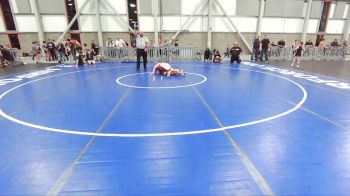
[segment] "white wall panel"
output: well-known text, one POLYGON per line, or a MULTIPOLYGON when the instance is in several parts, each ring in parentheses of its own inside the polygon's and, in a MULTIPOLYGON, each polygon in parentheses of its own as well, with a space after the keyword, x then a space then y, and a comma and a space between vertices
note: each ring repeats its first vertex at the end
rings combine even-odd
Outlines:
MULTIPOLYGON (((115 16, 111 16, 103 15, 101 17, 101 23, 102 31, 107 32, 127 32, 129 31, 127 27, 115 16)), ((127 22, 128 20, 126 16, 123 16, 122 19, 123 20, 127 22)))
POLYGON ((43 23, 44 32, 63 32, 67 26, 67 19, 65 15, 42 15, 42 19, 43 23))
POLYGON ((150 16, 139 16, 140 30, 144 32, 154 32, 154 17, 150 16))
MULTIPOLYGON (((207 17, 204 17, 196 16, 192 18, 184 28, 183 30, 187 30, 191 32, 197 32, 208 31, 208 22, 207 17)), ((183 25, 189 17, 181 17, 181 25, 183 25)))
POLYGON ((241 32, 256 32, 256 28, 257 18, 253 17, 232 17, 232 19, 235 25, 239 30, 241 32))
MULTIPOLYGON (((236 0, 218 0, 225 10, 229 15, 236 15, 236 0)), ((213 1, 213 14, 216 15, 223 15, 223 13, 220 8, 219 5, 218 7, 215 1, 213 1)))
MULTIPOLYGON (((256 26, 257 18, 251 17, 231 17, 231 18, 233 22, 240 32, 255 32, 256 30, 256 26)), ((222 16, 222 17, 216 16, 218 17, 213 17, 213 31, 216 32, 236 32, 227 18, 222 16)))
POLYGON ((276 33, 283 32, 284 20, 283 18, 263 18, 262 21, 261 31, 263 32, 267 32, 276 33))
POLYGON ((111 10, 115 10, 120 14, 127 14, 127 9, 126 0, 100 0, 100 12, 106 14, 112 13, 115 14, 115 12, 111 10))
MULTIPOLYGON (((206 0, 181 0, 182 2, 181 1, 182 9, 181 7, 182 13, 182 14, 187 15, 191 15, 194 9, 198 7, 203 1, 208 1, 206 0)), ((205 11, 203 14, 207 14, 207 11, 205 11)), ((207 6, 205 6, 206 9, 207 10, 207 6)))
POLYGON ((212 22, 213 32, 235 32, 232 26, 229 22, 227 18, 225 17, 221 17, 217 16, 219 17, 213 17, 212 22))
POLYGON ((79 17, 79 21, 80 29, 81 32, 97 32, 97 20, 96 16, 88 15, 83 15, 79 17))
POLYGON ((303 19, 284 19, 284 24, 283 29, 284 27, 283 32, 286 33, 300 33, 302 32, 303 24, 303 19))
POLYGON ((333 18, 334 16, 336 5, 336 3, 332 3, 330 9, 329 14, 329 18, 333 18))
POLYGON ((337 34, 342 34, 343 32, 344 20, 329 20, 327 25, 326 32, 326 33, 337 34))
POLYGON ((317 19, 310 19, 308 27, 308 29, 307 33, 317 33, 317 31, 319 20, 317 19))
POLYGON ((6 30, 5 25, 3 21, 2 15, 0 15, 0 32, 5 32, 6 30))
MULTIPOLYGON (((281 18, 263 18, 262 23, 262 32, 281 33, 301 33, 302 31, 303 23, 303 19, 282 18, 281 18)), ((310 22, 309 29, 315 30, 315 22, 314 20, 310 20, 313 22, 310 22)), ((316 25, 317 27, 317 22, 316 25)))
POLYGON ((347 17, 349 6, 349 4, 346 4, 344 10, 344 12, 342 18, 344 19, 348 18, 347 17))
POLYGON ((163 25, 162 30, 169 31, 176 31, 180 28, 181 22, 181 17, 179 16, 164 16, 163 19, 163 25))
POLYGON ((11 4, 13 11, 13 13, 18 13, 18 9, 16 0, 9 1, 10 5, 11 4))
POLYGON ((33 15, 26 15, 20 16, 22 15, 16 15, 15 17, 17 25, 17 31, 20 32, 38 32, 37 24, 36 23, 35 16, 33 15))
MULTIPOLYGON (((82 12, 84 14, 94 14, 95 12, 95 0, 90 0, 85 7, 82 12)), ((86 0, 76 0, 76 11, 78 11, 81 7, 85 1, 86 0)))

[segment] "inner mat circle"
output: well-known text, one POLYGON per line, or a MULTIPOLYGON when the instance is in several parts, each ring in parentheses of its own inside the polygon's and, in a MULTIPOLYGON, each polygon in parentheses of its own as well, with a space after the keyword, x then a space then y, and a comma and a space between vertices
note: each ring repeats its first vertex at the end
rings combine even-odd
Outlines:
POLYGON ((206 77, 200 74, 194 73, 186 72, 185 76, 174 76, 168 77, 157 74, 152 74, 152 72, 145 72, 139 73, 130 74, 116 78, 116 83, 122 86, 133 88, 148 89, 169 89, 182 88, 194 86, 204 83, 207 79, 206 77))

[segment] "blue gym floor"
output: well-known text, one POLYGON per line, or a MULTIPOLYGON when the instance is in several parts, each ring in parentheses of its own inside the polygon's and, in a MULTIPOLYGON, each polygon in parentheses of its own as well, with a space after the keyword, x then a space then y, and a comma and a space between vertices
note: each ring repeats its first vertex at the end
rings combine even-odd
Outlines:
MULTIPOLYGON (((154 63, 149 63, 147 71, 136 71, 135 64, 121 63, 104 63, 86 67, 60 66, 48 68, 51 73, 37 74, 30 78, 22 73, 0 78, 0 153, 0 195, 57 195, 245 195, 320 195, 348 195, 350 191, 350 90, 338 88, 266 69, 245 64, 217 64, 198 62, 172 63, 175 68, 184 69, 187 73, 185 77, 179 76, 168 78, 150 74, 154 63)), ((322 76, 316 76, 324 80, 336 80, 346 83, 350 82, 322 76)), ((299 74, 304 71, 295 69, 299 74)))

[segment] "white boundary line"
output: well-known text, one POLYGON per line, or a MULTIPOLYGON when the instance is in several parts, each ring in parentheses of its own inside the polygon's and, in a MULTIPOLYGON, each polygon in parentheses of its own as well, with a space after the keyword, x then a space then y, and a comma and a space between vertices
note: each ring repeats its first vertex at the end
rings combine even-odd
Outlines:
MULTIPOLYGON (((186 74, 190 75, 194 75, 199 76, 203 78, 203 80, 199 82, 187 85, 174 86, 156 87, 150 87, 138 86, 125 84, 121 82, 122 79, 130 76, 139 75, 151 74, 153 72, 146 72, 142 73, 138 73, 125 75, 120 77, 116 79, 116 83, 122 86, 133 88, 144 89, 171 89, 182 88, 189 87, 201 84, 207 81, 207 77, 203 76, 204 75, 194 73, 186 72, 186 74)), ((163 80, 163 76, 161 76, 161 83, 163 80)), ((153 81, 155 81, 155 75, 153 78, 153 81)))
MULTIPOLYGON (((201 130, 190 131, 180 132, 152 133, 146 134, 129 134, 107 133, 101 133, 85 132, 47 127, 26 122, 22 121, 11 116, 6 113, 0 108, 0 116, 1 116, 13 122, 26 126, 38 129, 54 132, 70 134, 92 136, 115 137, 150 137, 171 136, 188 135, 208 133, 222 131, 227 129, 231 129, 253 125, 273 120, 287 115, 299 109, 306 101, 308 96, 306 90, 299 84, 287 78, 277 75, 266 72, 259 71, 247 69, 233 68, 231 69, 235 69, 242 70, 270 75, 286 80, 292 83, 301 89, 303 93, 303 98, 292 108, 286 111, 276 115, 258 120, 250 122, 244 123, 228 126, 217 128, 201 130)), ((0 95, 0 101, 8 94, 14 90, 29 84, 39 81, 55 77, 77 73, 81 72, 108 69, 113 69, 119 67, 112 67, 108 68, 93 69, 78 71, 55 75, 35 80, 22 84, 12 88, 0 95)), ((225 68, 230 68, 229 66, 225 68)))

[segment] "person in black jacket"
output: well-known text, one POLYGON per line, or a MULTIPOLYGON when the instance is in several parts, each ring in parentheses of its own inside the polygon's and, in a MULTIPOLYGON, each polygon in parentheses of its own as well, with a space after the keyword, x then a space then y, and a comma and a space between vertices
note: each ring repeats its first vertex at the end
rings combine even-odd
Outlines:
POLYGON ((264 56, 264 58, 266 63, 269 63, 269 58, 268 58, 271 45, 270 46, 270 41, 266 34, 264 35, 264 39, 261 40, 261 58, 262 60, 264 56))
POLYGON ((258 59, 259 53, 261 49, 261 45, 260 36, 257 37, 257 38, 253 40, 252 45, 252 50, 253 48, 252 52, 251 59, 253 62, 253 58, 254 56, 254 60, 257 61, 258 59))
POLYGON ((239 65, 240 61, 241 63, 240 54, 242 51, 241 47, 239 47, 237 42, 234 42, 233 46, 230 51, 231 57, 231 63, 234 63, 235 60, 239 65))
POLYGON ((209 48, 207 48, 204 53, 204 61, 206 62, 210 62, 212 59, 212 54, 209 48))
POLYGON ((84 55, 83 51, 81 47, 79 47, 77 48, 78 52, 76 55, 76 66, 83 66, 84 64, 84 57, 85 53, 84 55))

